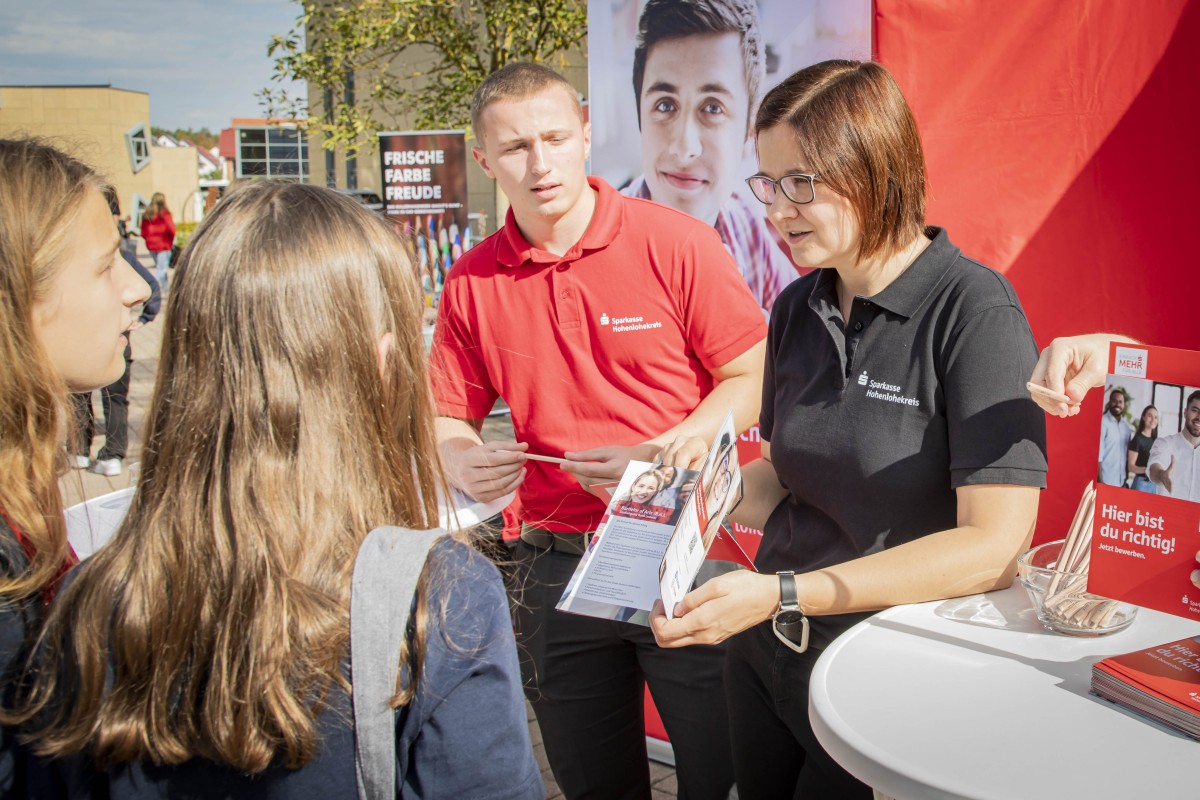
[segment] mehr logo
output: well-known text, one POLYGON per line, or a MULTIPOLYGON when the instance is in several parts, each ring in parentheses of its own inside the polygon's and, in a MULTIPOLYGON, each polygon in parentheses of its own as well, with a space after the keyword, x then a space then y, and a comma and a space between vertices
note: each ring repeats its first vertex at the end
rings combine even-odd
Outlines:
POLYGON ((1146 378, 1148 363, 1148 352, 1142 349, 1117 346, 1115 350, 1114 369, 1113 374, 1129 377, 1146 378))
POLYGON ((607 313, 602 313, 599 320, 600 324, 606 326, 610 324, 610 319, 607 313))
POLYGON ((857 383, 861 386, 866 386, 868 383, 868 375, 865 371, 860 374, 857 383))

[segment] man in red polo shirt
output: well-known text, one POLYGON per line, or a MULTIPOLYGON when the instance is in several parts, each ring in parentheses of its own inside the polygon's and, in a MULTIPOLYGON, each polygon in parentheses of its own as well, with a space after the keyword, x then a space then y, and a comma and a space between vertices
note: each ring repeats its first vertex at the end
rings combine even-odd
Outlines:
POLYGON ((441 298, 432 359, 442 457, 451 483, 482 501, 519 491, 523 535, 514 553, 521 592, 515 618, 528 694, 537 716, 554 776, 567 797, 649 797, 642 710, 643 677, 648 683, 675 751, 680 798, 725 798, 732 783, 719 648, 659 649, 644 626, 559 613, 554 607, 605 507, 573 477, 618 477, 630 459, 650 460, 678 434, 712 438, 730 407, 741 430, 758 418, 766 324, 735 265, 711 226, 653 202, 623 197, 603 181, 585 175, 591 136, 573 89, 562 77, 542 65, 510 64, 484 81, 471 102, 476 160, 512 202, 504 227, 463 256, 450 272, 441 298), (482 442, 477 432, 498 396, 510 406, 517 441, 482 442), (526 452, 570 458, 565 468, 526 459, 526 452))

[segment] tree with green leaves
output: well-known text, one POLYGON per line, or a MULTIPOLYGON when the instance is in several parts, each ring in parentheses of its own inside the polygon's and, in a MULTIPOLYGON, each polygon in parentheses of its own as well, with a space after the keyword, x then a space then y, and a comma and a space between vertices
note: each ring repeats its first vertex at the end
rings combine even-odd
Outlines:
POLYGON ((375 147, 375 131, 392 127, 397 119, 409 120, 417 129, 469 128, 469 102, 474 89, 490 74, 511 61, 531 61, 564 67, 567 51, 583 42, 587 29, 586 0, 298 0, 304 10, 289 34, 273 37, 267 53, 275 59, 275 81, 307 81, 311 95, 308 102, 268 88, 260 93, 272 116, 306 119, 307 128, 321 135, 326 149, 344 149, 350 154, 375 147), (351 102, 347 102, 347 76, 353 76, 355 91, 351 102))
POLYGON ((185 128, 167 129, 152 127, 151 134, 156 137, 165 133, 177 139, 186 139, 200 147, 210 149, 217 146, 219 137, 206 127, 198 129, 185 128))

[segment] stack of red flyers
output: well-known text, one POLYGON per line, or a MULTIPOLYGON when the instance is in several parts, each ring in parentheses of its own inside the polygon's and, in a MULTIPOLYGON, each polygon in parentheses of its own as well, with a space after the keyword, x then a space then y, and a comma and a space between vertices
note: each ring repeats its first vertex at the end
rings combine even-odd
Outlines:
POLYGON ((1093 693, 1195 739, 1200 739, 1200 635, 1104 659, 1093 665, 1091 687, 1093 693))

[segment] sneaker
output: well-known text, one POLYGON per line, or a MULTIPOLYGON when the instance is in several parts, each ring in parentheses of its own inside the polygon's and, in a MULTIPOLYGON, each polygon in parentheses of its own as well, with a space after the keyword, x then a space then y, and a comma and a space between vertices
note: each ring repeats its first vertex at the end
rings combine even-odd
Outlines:
POLYGON ((97 459, 88 469, 91 472, 109 477, 115 477, 121 473, 121 458, 97 459))
POLYGON ((92 462, 88 456, 82 455, 68 454, 68 464, 74 469, 88 469, 92 462))

